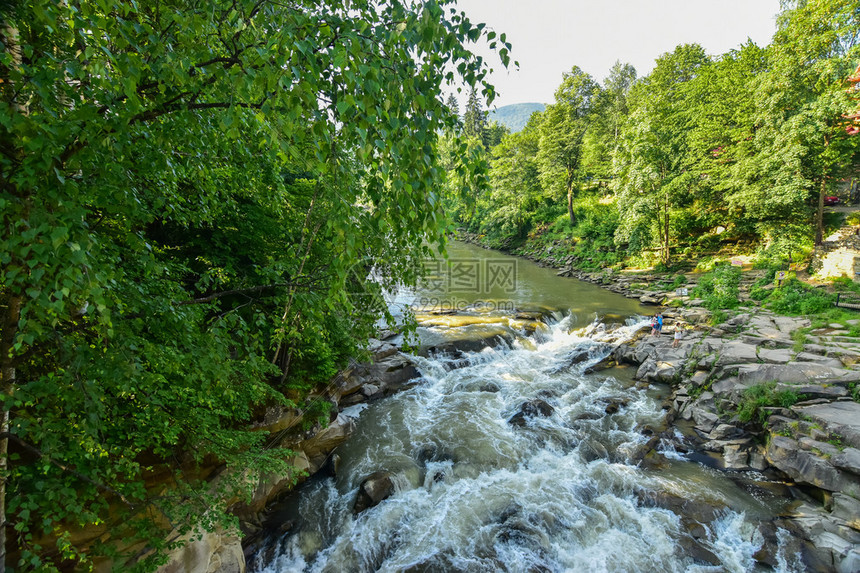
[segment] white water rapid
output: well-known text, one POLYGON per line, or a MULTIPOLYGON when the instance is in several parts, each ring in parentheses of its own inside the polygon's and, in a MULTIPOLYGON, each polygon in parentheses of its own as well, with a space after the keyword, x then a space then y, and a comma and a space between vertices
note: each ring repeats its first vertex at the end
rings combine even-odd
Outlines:
MULTIPOLYGON (((290 530, 248 563, 254 573, 321 572, 654 572, 757 571, 753 555, 764 542, 754 523, 774 514, 768 502, 746 493, 718 471, 690 462, 673 451, 657 470, 640 467, 636 456, 650 437, 642 433, 646 426, 660 427, 662 420, 660 389, 638 389, 621 368, 584 375, 584 370, 606 356, 614 345, 634 335, 645 323, 632 321, 614 330, 597 325, 571 332, 566 318, 533 336, 459 357, 417 358, 423 377, 416 387, 366 406, 358 415, 356 433, 337 450, 342 460, 336 477, 316 477, 300 488, 280 511, 281 520, 293 523, 290 530), (379 470, 393 472, 396 492, 378 505, 355 515, 352 508, 362 479, 379 470), (687 517, 654 500, 660 497, 719 507, 717 518, 696 529, 687 517), (540 399, 552 406, 552 414, 521 417, 519 425, 510 422, 525 403, 540 399)), ((794 571, 792 556, 778 555, 781 571, 794 571)))

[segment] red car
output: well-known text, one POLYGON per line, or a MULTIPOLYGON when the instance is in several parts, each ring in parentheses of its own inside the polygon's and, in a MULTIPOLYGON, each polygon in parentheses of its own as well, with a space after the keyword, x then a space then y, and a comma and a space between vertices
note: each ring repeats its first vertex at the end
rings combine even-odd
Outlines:
POLYGON ((837 205, 840 201, 839 197, 835 196, 825 196, 824 199, 824 205, 828 206, 832 206, 837 205))

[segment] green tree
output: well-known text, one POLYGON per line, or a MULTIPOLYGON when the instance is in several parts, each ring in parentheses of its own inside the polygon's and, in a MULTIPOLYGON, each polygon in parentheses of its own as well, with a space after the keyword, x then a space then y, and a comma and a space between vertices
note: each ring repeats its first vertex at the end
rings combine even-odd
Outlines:
POLYGON ((756 153, 754 140, 757 127, 756 77, 767 71, 767 51, 748 41, 738 49, 723 55, 712 65, 701 68, 698 75, 690 84, 688 102, 690 132, 688 139, 691 168, 699 172, 700 180, 691 210, 695 215, 694 234, 701 235, 720 225, 728 230, 728 237, 757 237, 764 226, 785 223, 785 219, 778 209, 773 209, 767 196, 752 196, 741 171, 743 164, 756 153))
POLYGON ((459 117, 459 104, 456 98, 453 93, 450 93, 446 101, 446 104, 453 115, 459 117))
POLYGON ((620 242, 632 242, 635 249, 645 247, 656 233, 661 262, 668 264, 670 260, 672 217, 678 207, 689 201, 691 189, 699 183, 699 174, 690 170, 690 159, 688 147, 689 104, 688 97, 690 83, 710 61, 700 45, 680 45, 671 53, 665 54, 657 59, 656 67, 648 77, 639 82, 631 93, 631 115, 621 143, 622 147, 617 158, 619 166, 619 178, 616 183, 622 224, 617 232, 620 242))
POLYGON ((629 92, 637 78, 637 73, 635 67, 628 63, 623 63, 616 61, 604 83, 604 96, 608 101, 608 106, 612 120, 613 143, 617 142, 619 134, 619 129, 623 119, 629 112, 627 97, 629 92))
POLYGON ((784 210, 796 213, 805 208, 811 198, 815 201, 815 242, 820 243, 823 238, 823 198, 850 162, 857 149, 857 142, 848 137, 842 125, 842 115, 852 107, 845 89, 845 79, 854 67, 860 50, 860 15, 855 2, 848 0, 824 0, 816 2, 789 3, 780 16, 780 26, 769 49, 768 73, 760 76, 756 97, 762 104, 758 112, 756 138, 757 152, 744 167, 748 185, 760 196, 779 198, 784 210))
POLYGON ((539 126, 541 114, 535 112, 523 129, 516 133, 504 135, 499 145, 493 148, 492 168, 490 174, 490 189, 481 205, 481 230, 500 246, 510 246, 510 242, 523 238, 528 229, 533 213, 544 198, 539 178, 539 172, 536 158, 539 147, 539 126))
POLYGON ((614 177, 613 157, 618 146, 620 131, 628 114, 627 96, 636 78, 636 71, 632 65, 616 62, 610 72, 604 83, 604 88, 600 90, 595 98, 593 116, 584 136, 582 158, 583 170, 586 176, 595 180, 601 185, 605 185, 614 177))
MULTIPOLYGON (((3 419, 0 431, 0 517, 14 537, 0 541, 21 569, 50 568, 61 561, 84 568, 93 556, 110 555, 119 570, 150 569, 162 560, 166 531, 230 524, 225 501, 243 493, 262 471, 286 469, 287 452, 248 425, 266 404, 298 405, 355 352, 372 329, 380 305, 379 284, 367 280, 370 269, 386 283, 415 281, 429 243, 443 244, 446 225, 438 188, 443 179, 436 134, 456 128, 458 118, 443 102, 443 90, 458 81, 482 86, 487 70, 464 43, 495 36, 448 7, 453 2, 300 2, 287 5, 266 0, 149 2, 36 0, 7 4, 2 12, 0 66, 0 370, 3 419), (165 473, 173 487, 149 492, 146 476, 165 473), (140 547, 154 550, 146 560, 133 563, 140 547), (224 468, 215 480, 203 470, 216 464, 224 468)), ((465 156, 466 173, 479 175, 479 167, 465 156)))
POLYGON ((463 121, 463 132, 466 137, 475 139, 483 143, 486 137, 487 123, 487 115, 477 91, 474 87, 470 91, 464 112, 463 121))
POLYGON ((562 83, 555 93, 555 103, 548 106, 542 115, 538 158, 541 180, 544 187, 550 189, 561 189, 566 193, 568 214, 571 226, 576 224, 573 208, 573 201, 579 182, 584 136, 593 118, 592 109, 599 87, 588 74, 575 65, 570 72, 564 74, 562 83))

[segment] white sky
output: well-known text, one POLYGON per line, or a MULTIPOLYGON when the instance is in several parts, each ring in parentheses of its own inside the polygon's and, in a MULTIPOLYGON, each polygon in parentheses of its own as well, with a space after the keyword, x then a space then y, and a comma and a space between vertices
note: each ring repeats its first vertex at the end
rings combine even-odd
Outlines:
MULTIPOLYGON (((484 49, 477 52, 489 60, 495 71, 490 80, 499 92, 493 106, 530 102, 552 103, 554 91, 562 81, 562 74, 576 64, 601 84, 616 60, 633 64, 640 78, 650 72, 657 57, 683 43, 700 43, 710 55, 719 55, 739 46, 749 38, 761 47, 769 44, 775 29, 775 18, 779 8, 779 0, 458 0, 458 8, 466 12, 473 23, 483 22, 499 33, 504 32, 513 46, 511 67, 506 71, 497 58, 484 49), (513 65, 513 59, 520 62, 519 71, 513 65)), ((467 94, 457 94, 463 108, 467 94)))

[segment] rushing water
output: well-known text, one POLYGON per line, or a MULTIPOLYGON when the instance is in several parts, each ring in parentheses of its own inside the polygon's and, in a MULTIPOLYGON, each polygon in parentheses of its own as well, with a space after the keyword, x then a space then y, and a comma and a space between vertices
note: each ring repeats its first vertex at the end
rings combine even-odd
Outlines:
MULTIPOLYGON (((418 385, 395 396, 341 413, 357 417, 357 431, 336 451, 342 459, 336 477, 315 477, 304 485, 276 513, 276 521, 293 523, 291 529, 250 563, 250 571, 270 573, 301 571, 321 572, 582 571, 754 571, 753 555, 764 542, 755 524, 773 515, 774 500, 761 500, 743 491, 718 471, 690 462, 671 450, 660 469, 643 469, 634 460, 647 440, 642 428, 661 424, 659 390, 638 389, 623 370, 589 374, 583 372, 645 324, 640 317, 615 330, 601 327, 574 328, 583 322, 573 300, 563 319, 529 337, 523 332, 511 342, 459 356, 416 357, 423 377, 418 385), (686 518, 651 501, 655 494, 723 507, 716 519, 693 536, 686 518), (355 515, 353 507, 361 480, 380 469, 394 473, 396 492, 377 506, 355 515), (552 415, 530 417, 521 425, 509 423, 526 401, 542 399, 553 407, 552 415), (720 566, 706 565, 688 550, 695 545, 719 559, 720 566), (586 353, 585 361, 571 360, 586 353)), ((792 556, 778 555, 781 571, 794 570, 792 556)), ((628 302, 618 296, 613 302, 630 310, 628 302)), ((554 288, 572 290, 583 285, 563 284, 554 288)))

